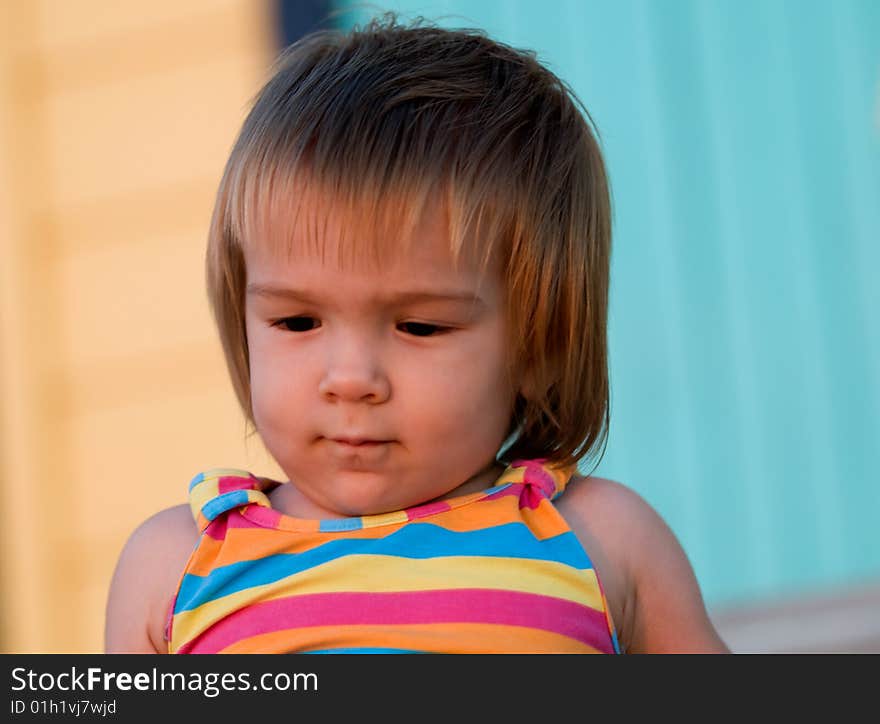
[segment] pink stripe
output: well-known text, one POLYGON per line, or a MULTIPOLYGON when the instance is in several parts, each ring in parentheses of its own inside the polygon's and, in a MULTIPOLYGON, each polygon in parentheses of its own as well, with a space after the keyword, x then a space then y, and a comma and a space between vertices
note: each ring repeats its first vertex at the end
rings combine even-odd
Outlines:
POLYGON ((548 497, 552 497, 556 489, 556 481, 546 469, 537 464, 531 462, 526 464, 525 468, 524 477, 525 482, 538 488, 548 497))
POLYGON ((248 508, 247 513, 247 518, 256 523, 258 527, 278 528, 283 515, 275 509, 257 505, 253 505, 248 508))
POLYGON ((211 521, 206 528, 204 534, 215 540, 224 540, 226 535, 227 525, 227 520, 228 516, 223 515, 211 521))
POLYGON ((479 623, 520 626, 545 630, 570 637, 606 653, 613 653, 613 648, 604 613, 583 605, 557 598, 537 594, 487 589, 453 589, 449 590, 382 593, 333 593, 295 596, 259 603, 239 610, 220 620, 196 638, 180 647, 179 653, 215 653, 238 641, 262 634, 280 630, 311 626, 382 625, 433 623, 479 623))
POLYGON ((228 492, 240 490, 249 490, 257 488, 257 481, 250 478, 239 476, 221 476, 218 481, 218 490, 220 495, 228 492))
POLYGON ((486 496, 483 500, 489 501, 511 496, 519 497, 523 486, 521 483, 511 483, 504 488, 496 492, 486 496))
MULTIPOLYGON (((226 516, 228 528, 243 529, 260 529, 266 526, 264 526, 252 521, 240 514, 240 509, 232 509, 226 516)), ((275 514, 276 519, 278 516, 277 511, 263 508, 275 514)))
POLYGON ((449 503, 445 501, 438 501, 436 502, 427 504, 407 509, 406 512, 408 521, 431 515, 447 511, 451 509, 449 503))
POLYGON ((520 509, 526 508, 534 510, 539 507, 542 501, 546 499, 546 495, 539 487, 532 485, 525 485, 520 496, 519 505, 520 509))
POLYGON ((543 494, 532 485, 524 483, 512 483, 502 490, 487 496, 482 500, 494 500, 510 496, 514 496, 518 497, 518 507, 521 509, 525 508, 534 509, 538 507, 545 498, 543 494))

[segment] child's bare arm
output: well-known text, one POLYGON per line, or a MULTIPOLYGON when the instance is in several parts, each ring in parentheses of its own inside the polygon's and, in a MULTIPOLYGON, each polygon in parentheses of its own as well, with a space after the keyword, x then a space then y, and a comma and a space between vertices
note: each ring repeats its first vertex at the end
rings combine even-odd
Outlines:
POLYGON ((629 563, 633 588, 633 610, 628 653, 731 653, 716 631, 707 613, 697 580, 686 554, 673 532, 658 513, 634 491, 624 488, 619 504, 629 531, 627 556, 629 563))
POLYGON ((621 483, 601 478, 590 477, 569 485, 558 506, 602 575, 605 591, 622 648, 625 653, 681 652, 729 652, 708 618, 697 582, 687 557, 673 533, 651 506, 634 491, 621 483))
POLYGON ((198 538, 198 534, 188 505, 180 505, 155 514, 137 528, 126 543, 118 561, 110 587, 105 618, 105 653, 165 653, 167 649, 163 636, 167 609, 186 562, 198 538))

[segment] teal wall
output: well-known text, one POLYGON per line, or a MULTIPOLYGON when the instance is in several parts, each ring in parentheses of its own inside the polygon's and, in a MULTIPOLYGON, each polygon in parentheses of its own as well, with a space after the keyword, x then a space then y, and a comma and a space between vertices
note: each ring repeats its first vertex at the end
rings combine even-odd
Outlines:
POLYGON ((531 49, 574 88, 597 122, 609 167, 615 206, 610 335, 612 419, 608 450, 596 472, 637 489, 666 518, 688 552, 710 607, 880 578, 880 146, 880 3, 876 0, 603 0, 555 2, 439 2, 395 2, 354 11, 346 22, 363 21, 379 8, 426 15, 448 26, 479 26, 506 43, 531 49))

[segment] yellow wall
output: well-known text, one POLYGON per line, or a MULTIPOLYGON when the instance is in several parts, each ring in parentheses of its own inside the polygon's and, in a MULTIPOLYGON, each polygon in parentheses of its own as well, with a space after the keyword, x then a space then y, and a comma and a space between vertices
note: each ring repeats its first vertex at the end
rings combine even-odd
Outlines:
POLYGON ((148 3, 114 3, 103 0, 0 0, 0 485, 0 577, 0 648, 7 652, 73 652, 102 650, 104 605, 113 567, 124 541, 137 524, 157 510, 185 501, 187 481, 199 470, 219 465, 241 466, 275 476, 277 471, 257 441, 244 441, 244 422, 233 396, 205 298, 203 275, 204 243, 215 189, 226 157, 252 97, 264 79, 276 45, 267 3, 233 0, 154 0, 148 3))

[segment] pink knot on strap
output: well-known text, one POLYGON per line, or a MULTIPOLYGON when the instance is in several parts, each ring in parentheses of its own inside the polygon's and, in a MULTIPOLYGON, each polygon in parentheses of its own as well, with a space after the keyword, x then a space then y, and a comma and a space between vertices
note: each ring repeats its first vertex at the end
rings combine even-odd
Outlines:
POLYGON ((551 500, 559 491, 556 480, 542 463, 546 462, 545 458, 525 460, 513 460, 510 466, 514 468, 524 468, 523 477, 523 489, 520 495, 520 508, 526 507, 533 509, 537 507, 543 499, 551 500))

